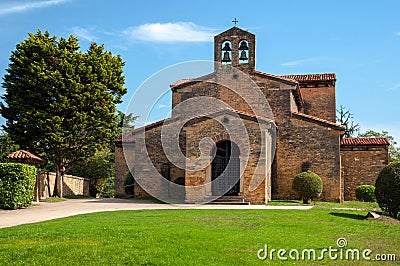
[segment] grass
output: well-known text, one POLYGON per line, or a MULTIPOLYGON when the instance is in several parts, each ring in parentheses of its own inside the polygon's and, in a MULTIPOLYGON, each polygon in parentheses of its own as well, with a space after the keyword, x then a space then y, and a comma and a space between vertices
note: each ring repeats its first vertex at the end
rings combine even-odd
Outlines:
MULTIPOLYGON (((371 249, 374 253, 396 254, 399 261, 400 237, 400 225, 363 219, 367 211, 347 210, 338 210, 327 206, 306 211, 296 210, 155 210, 107 212, 82 215, 33 224, 0 229, 0 251, 1 265, 182 265, 264 265, 285 263, 276 259, 261 261, 257 259, 257 251, 267 244, 269 248, 289 250, 295 248, 299 250, 313 248, 320 251, 324 248, 336 247, 336 241, 340 236, 347 239, 349 248, 371 249)), ((332 261, 327 258, 321 261, 289 261, 301 265, 313 263, 335 265, 340 264, 355 265, 355 261, 332 261)), ((358 261, 357 265, 368 265, 372 262, 358 261)))
MULTIPOLYGON (((379 206, 377 202, 370 202, 350 201, 346 201, 343 203, 325 202, 319 201, 315 201, 310 204, 311 205, 318 208, 322 208, 343 209, 347 208, 351 209, 368 210, 380 210, 379 206)), ((272 205, 274 206, 279 205, 300 206, 309 206, 309 204, 305 204, 303 204, 301 200, 275 200, 268 202, 267 206, 268 205, 272 205)))
POLYGON ((67 200, 66 198, 62 198, 55 196, 56 197, 51 197, 44 199, 39 200, 42 202, 48 202, 52 203, 55 202, 59 202, 67 200))

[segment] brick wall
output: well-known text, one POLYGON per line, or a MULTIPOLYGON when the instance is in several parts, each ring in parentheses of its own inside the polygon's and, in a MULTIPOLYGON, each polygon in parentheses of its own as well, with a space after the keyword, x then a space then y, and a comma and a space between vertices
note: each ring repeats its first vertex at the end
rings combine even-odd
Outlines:
POLYGON ((375 185, 375 182, 380 172, 388 163, 388 145, 342 145, 341 150, 342 174, 344 181, 344 196, 345 200, 356 200, 355 193, 356 188, 361 185, 375 185))

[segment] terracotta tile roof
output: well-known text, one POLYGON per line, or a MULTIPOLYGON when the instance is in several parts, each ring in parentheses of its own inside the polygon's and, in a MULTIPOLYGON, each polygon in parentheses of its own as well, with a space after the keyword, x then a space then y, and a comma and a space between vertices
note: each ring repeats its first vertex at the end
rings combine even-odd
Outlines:
POLYGON ((254 70, 253 73, 259 75, 272 78, 275 79, 284 81, 288 82, 292 84, 297 84, 298 82, 297 80, 291 77, 287 76, 280 76, 271 74, 257 70, 254 70))
POLYGON ((313 122, 327 127, 333 127, 333 128, 341 131, 345 131, 346 129, 346 127, 330 121, 302 113, 294 112, 291 114, 296 118, 301 119, 307 121, 313 122))
POLYGON ((7 155, 8 160, 9 159, 16 160, 31 160, 39 162, 45 162, 47 161, 33 154, 28 151, 20 150, 14 152, 7 155))
POLYGON ((280 77, 291 79, 300 82, 304 82, 323 81, 336 81, 336 77, 335 73, 326 73, 322 74, 309 74, 289 75, 284 75, 280 77))
POLYGON ((343 138, 341 141, 341 145, 390 145, 388 139, 384 138, 380 137, 382 138, 343 138))

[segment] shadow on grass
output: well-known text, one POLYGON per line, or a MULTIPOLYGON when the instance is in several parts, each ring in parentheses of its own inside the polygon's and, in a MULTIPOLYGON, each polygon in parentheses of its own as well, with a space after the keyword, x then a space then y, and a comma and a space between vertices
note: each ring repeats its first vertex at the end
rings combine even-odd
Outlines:
POLYGON ((359 220, 364 220, 365 218, 365 216, 364 215, 356 214, 346 213, 330 212, 331 215, 343 218, 345 218, 359 220))

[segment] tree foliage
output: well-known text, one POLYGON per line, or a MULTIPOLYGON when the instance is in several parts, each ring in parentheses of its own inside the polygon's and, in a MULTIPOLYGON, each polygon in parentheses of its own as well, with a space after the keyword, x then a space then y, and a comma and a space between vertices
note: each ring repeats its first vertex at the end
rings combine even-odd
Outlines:
POLYGON ((378 203, 382 210, 390 216, 394 218, 400 218, 399 213, 400 215, 400 162, 393 162, 383 168, 378 177, 375 184, 375 193, 376 199, 378 203))
POLYGON ((295 176, 294 181, 293 179, 292 187, 299 195, 302 199, 304 204, 309 204, 311 200, 312 199, 318 197, 319 197, 322 192, 323 186, 322 180, 318 175, 313 172, 309 170, 307 172, 303 172, 295 176))
POLYGON ((13 152, 18 150, 20 148, 19 147, 10 137, 7 133, 3 131, 4 132, 0 132, 0 163, 5 163, 10 161, 7 159, 7 155, 8 155, 13 152))
POLYGON ((354 118, 353 114, 345 107, 341 105, 340 105, 338 109, 337 110, 337 123, 346 127, 346 131, 344 135, 345 138, 355 137, 356 135, 360 130, 360 125, 353 120, 354 118))
POLYGON ((117 111, 118 121, 118 126, 119 130, 117 134, 118 135, 123 132, 126 132, 134 129, 135 128, 134 123, 138 116, 134 116, 132 113, 128 114, 123 113, 123 112, 119 110, 117 111))
POLYGON ((56 196, 62 196, 62 178, 66 170, 75 162, 91 156, 109 144, 109 140, 115 133, 117 129, 116 104, 121 102, 123 96, 126 92, 122 70, 124 63, 119 55, 114 56, 109 52, 104 50, 104 46, 92 43, 87 52, 80 51, 77 38, 71 35, 68 39, 51 36, 47 31, 43 34, 39 29, 36 34, 30 33, 28 38, 17 45, 10 58, 10 63, 3 80, 2 86, 7 90, 2 98, 6 104, 0 104, 0 112, 6 120, 5 130, 16 143, 21 147, 43 156, 54 163, 57 173, 55 192, 56 196))
POLYGON ((376 138, 381 137, 387 138, 389 142, 390 143, 388 152, 389 152, 390 159, 391 161, 395 161, 400 160, 400 148, 396 146, 397 144, 393 136, 390 135, 388 131, 382 130, 381 132, 377 132, 372 130, 367 130, 366 132, 359 134, 359 137, 372 137, 376 138))

